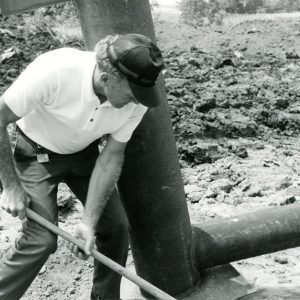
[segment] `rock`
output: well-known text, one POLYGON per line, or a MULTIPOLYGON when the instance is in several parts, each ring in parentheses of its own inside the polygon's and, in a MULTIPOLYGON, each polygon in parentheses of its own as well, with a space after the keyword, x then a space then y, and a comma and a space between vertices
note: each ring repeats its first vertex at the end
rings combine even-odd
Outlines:
POLYGON ((78 281, 83 277, 79 274, 77 274, 74 279, 77 281, 78 281))
POLYGON ((196 203, 200 202, 201 198, 202 200, 203 194, 202 192, 191 192, 193 193, 189 194, 189 196, 191 203, 196 203))
POLYGON ((247 34, 251 34, 256 33, 261 31, 258 30, 254 27, 253 27, 247 31, 247 34))
POLYGON ((251 183, 249 181, 245 180, 243 181, 242 181, 240 185, 240 189, 243 191, 241 192, 245 192, 249 190, 251 186, 251 183))
POLYGON ((206 213, 207 216, 211 218, 214 218, 216 215, 216 213, 210 211, 206 213))
POLYGON ((200 112, 206 112, 216 107, 216 100, 214 95, 212 94, 210 94, 206 96, 208 97, 198 100, 197 102, 194 106, 194 110, 200 112))
POLYGON ((236 155, 241 158, 246 158, 248 157, 248 153, 245 147, 243 146, 239 146, 235 147, 233 150, 232 148, 232 152, 236 155))
POLYGON ((290 100, 286 99, 278 98, 280 99, 276 99, 275 103, 275 107, 279 109, 286 109, 289 105, 289 101, 290 100))
POLYGON ((286 188, 292 185, 293 184, 292 179, 291 177, 287 176, 283 178, 282 178, 278 181, 277 182, 275 186, 275 189, 278 191, 286 188))
POLYGON ((209 198, 211 199, 207 200, 207 204, 215 204, 216 202, 216 200, 209 198))
POLYGON ((275 256, 274 259, 275 262, 282 264, 288 264, 288 258, 285 257, 275 256))
POLYGON ((75 288, 71 288, 68 290, 68 294, 72 295, 75 294, 76 290, 75 288))
POLYGON ((188 143, 181 143, 178 148, 180 156, 180 158, 191 163, 197 164, 204 163, 211 163, 225 156, 228 153, 225 153, 223 149, 219 149, 218 145, 214 143, 206 142, 202 140, 201 141, 201 142, 191 145, 188 143))
POLYGON ((296 202, 296 200, 295 196, 291 195, 293 196, 289 196, 280 203, 281 206, 292 204, 295 202, 296 202))
POLYGON ((73 196, 71 192, 70 191, 64 192, 58 194, 57 203, 58 208, 62 211, 66 211, 73 207, 74 203, 73 196))
POLYGON ((47 270, 46 265, 43 265, 43 266, 39 272, 38 275, 43 275, 46 271, 47 270))
POLYGON ((297 54, 296 50, 292 50, 287 52, 286 53, 285 55, 287 59, 300 59, 300 57, 298 53, 297 54))
POLYGON ((264 144, 260 143, 261 142, 257 142, 254 144, 254 148, 258 150, 261 150, 265 148, 264 144))
POLYGON ((229 66, 236 67, 237 63, 236 62, 233 58, 223 58, 216 62, 216 65, 215 63, 214 67, 216 70, 222 68, 226 66, 229 66))
POLYGON ((218 194, 222 191, 227 192, 225 193, 230 193, 233 187, 233 183, 228 179, 221 179, 212 183, 209 187, 211 190, 217 194, 218 194))
POLYGON ((257 186, 251 186, 247 193, 245 194, 249 197, 259 197, 263 196, 263 194, 261 188, 257 186))
POLYGON ((168 78, 164 81, 166 81, 166 87, 170 89, 183 88, 187 82, 187 80, 186 79, 178 78, 168 78))
POLYGON ((205 194, 205 198, 216 198, 218 194, 214 191, 213 191, 210 189, 208 189, 205 194))
POLYGON ((295 154, 290 150, 283 150, 282 153, 283 154, 286 156, 292 156, 295 154))
POLYGON ((194 185, 187 184, 189 185, 186 185, 184 186, 185 194, 188 195, 192 193, 198 192, 202 191, 201 187, 198 186, 193 184, 194 185))
POLYGON ((225 201, 226 197, 227 194, 223 191, 222 191, 217 195, 216 200, 216 201, 220 203, 225 201))

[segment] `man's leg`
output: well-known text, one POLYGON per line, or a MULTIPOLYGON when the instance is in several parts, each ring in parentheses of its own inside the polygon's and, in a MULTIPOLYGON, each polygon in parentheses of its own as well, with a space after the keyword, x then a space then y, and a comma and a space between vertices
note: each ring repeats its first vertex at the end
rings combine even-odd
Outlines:
MULTIPOLYGON (((128 234, 128 221, 122 204, 119 198, 117 191, 115 190, 111 198, 109 199, 97 226, 96 240, 96 244, 99 251, 121 265, 125 267, 127 259, 129 243, 128 234)), ((94 263, 94 272, 93 285, 91 297, 92 300, 101 299, 105 300, 110 299, 120 299, 120 286, 121 276, 107 267, 95 260, 94 263)), ((85 203, 90 177, 95 161, 86 161, 84 163, 77 159, 78 164, 73 170, 72 174, 64 180, 73 192, 83 204, 85 203)))
MULTIPOLYGON (((127 259, 129 246, 128 229, 128 221, 123 207, 116 189, 108 202, 97 226, 96 245, 98 249, 103 255, 107 256, 116 262, 125 267, 127 259)), ((121 276, 107 267, 95 260, 94 274, 92 296, 92 300, 97 299, 94 295, 99 295, 101 299, 120 299, 120 290, 121 276)))
MULTIPOLYGON (((13 300, 20 299, 36 276, 50 254, 56 250, 57 240, 56 236, 36 223, 28 219, 24 225, 22 235, 5 258, 0 262, 0 300, 13 300)), ((19 134, 15 151, 17 169, 23 186, 26 192, 31 197, 30 208, 53 223, 57 223, 57 207, 56 202, 57 186, 59 179, 56 169, 52 163, 48 165, 39 164, 36 159, 34 144, 19 134)))

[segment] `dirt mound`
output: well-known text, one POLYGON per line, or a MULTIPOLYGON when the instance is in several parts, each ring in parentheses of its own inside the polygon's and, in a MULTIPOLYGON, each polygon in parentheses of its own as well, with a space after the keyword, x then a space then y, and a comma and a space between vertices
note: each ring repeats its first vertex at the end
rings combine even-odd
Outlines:
POLYGON ((178 143, 181 158, 195 163, 210 162, 209 160, 196 158, 193 153, 201 152, 200 139, 212 138, 217 139, 224 137, 228 138, 249 137, 263 137, 274 134, 282 134, 290 136, 299 134, 300 117, 299 112, 300 89, 298 85, 300 70, 300 59, 282 59, 272 55, 265 57, 259 55, 251 58, 236 51, 229 50, 215 54, 204 52, 193 45, 188 52, 172 51, 166 53, 165 58, 167 69, 165 73, 165 79, 174 130, 178 143))
POLYGON ((31 18, 30 14, 24 14, 22 15, 7 17, 0 15, 0 74, 0 94, 2 94, 6 89, 25 68, 25 67, 39 55, 50 50, 66 46, 78 48, 84 48, 83 43, 78 41, 77 39, 64 41, 60 40, 51 28, 51 24, 40 22, 37 24, 27 21, 31 18))
POLYGON ((247 20, 234 25, 228 25, 221 27, 205 27, 196 29, 190 26, 172 21, 162 20, 157 23, 158 42, 165 52, 165 59, 167 67, 165 78, 169 104, 180 157, 184 161, 194 164, 214 161, 219 158, 226 156, 229 150, 220 145, 217 156, 215 150, 211 151, 212 147, 202 147, 204 139, 210 138, 214 139, 227 138, 252 137, 266 138, 273 135, 281 135, 294 136, 299 134, 299 111, 300 88, 298 83, 300 75, 299 42, 299 20, 265 19, 267 20, 247 20))

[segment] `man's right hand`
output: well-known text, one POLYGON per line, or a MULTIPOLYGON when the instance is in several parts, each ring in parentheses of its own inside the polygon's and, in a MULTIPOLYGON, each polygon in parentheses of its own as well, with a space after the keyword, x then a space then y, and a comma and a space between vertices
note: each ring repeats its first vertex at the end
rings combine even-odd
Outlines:
POLYGON ((30 199, 29 197, 21 186, 18 186, 11 189, 4 189, 2 194, 1 197, 0 204, 1 208, 10 213, 13 217, 17 217, 21 220, 25 218, 26 217, 26 213, 25 208, 29 205, 30 199))

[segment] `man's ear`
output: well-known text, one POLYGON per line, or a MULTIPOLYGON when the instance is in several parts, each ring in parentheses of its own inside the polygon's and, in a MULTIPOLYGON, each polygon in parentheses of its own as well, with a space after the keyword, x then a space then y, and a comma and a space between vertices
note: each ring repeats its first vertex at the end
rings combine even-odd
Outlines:
POLYGON ((100 75, 99 82, 100 80, 100 84, 103 88, 104 87, 107 85, 108 77, 108 73, 106 72, 102 72, 100 75))

